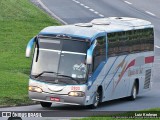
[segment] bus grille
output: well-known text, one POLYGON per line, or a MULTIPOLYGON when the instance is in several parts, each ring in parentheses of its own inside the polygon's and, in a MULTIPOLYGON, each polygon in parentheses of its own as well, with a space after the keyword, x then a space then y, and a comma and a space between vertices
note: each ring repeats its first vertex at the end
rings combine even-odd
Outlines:
POLYGON ((149 88, 150 84, 151 76, 151 69, 147 69, 149 70, 146 70, 145 76, 144 89, 145 89, 149 88))

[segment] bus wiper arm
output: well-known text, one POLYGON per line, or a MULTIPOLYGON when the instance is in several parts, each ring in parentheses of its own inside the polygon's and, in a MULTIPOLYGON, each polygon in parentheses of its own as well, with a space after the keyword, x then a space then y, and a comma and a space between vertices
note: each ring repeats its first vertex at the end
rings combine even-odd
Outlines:
POLYGON ((66 77, 71 79, 77 82, 77 83, 81 83, 79 81, 70 76, 59 74, 58 76, 66 77))
POLYGON ((49 71, 44 71, 39 74, 35 75, 35 79, 36 78, 40 76, 45 73, 49 73, 60 74, 55 72, 49 71))

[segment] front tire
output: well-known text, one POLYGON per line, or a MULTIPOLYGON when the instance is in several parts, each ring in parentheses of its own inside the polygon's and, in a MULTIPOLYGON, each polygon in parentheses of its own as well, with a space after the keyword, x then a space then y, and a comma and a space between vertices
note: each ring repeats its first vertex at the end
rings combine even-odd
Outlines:
POLYGON ((97 91, 95 94, 94 101, 92 105, 90 105, 90 108, 94 109, 97 108, 100 102, 100 91, 97 91))
POLYGON ((48 108, 51 107, 52 103, 48 102, 40 102, 41 106, 44 107, 48 108))

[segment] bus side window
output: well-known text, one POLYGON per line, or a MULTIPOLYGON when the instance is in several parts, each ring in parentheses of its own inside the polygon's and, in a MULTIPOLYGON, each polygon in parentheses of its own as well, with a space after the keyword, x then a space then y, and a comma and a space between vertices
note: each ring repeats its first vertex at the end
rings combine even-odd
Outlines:
POLYGON ((95 40, 97 40, 97 44, 94 50, 93 57, 93 69, 91 70, 95 71, 96 69, 102 61, 105 61, 106 57, 106 39, 103 35, 103 37, 99 37, 95 40))
POLYGON ((153 28, 147 28, 145 29, 141 29, 125 31, 121 32, 109 33, 108 36, 108 56, 116 56, 135 53, 146 51, 153 51, 154 47, 154 37, 153 28))
POLYGON ((119 38, 118 33, 110 33, 106 36, 108 36, 108 55, 109 57, 112 56, 118 55, 119 51, 119 38))

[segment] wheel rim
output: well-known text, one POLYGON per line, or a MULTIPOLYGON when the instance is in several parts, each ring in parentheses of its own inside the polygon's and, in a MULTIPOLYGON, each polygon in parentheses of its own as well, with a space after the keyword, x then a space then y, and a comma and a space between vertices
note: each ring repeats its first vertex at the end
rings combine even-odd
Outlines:
POLYGON ((97 92, 96 94, 94 106, 97 107, 99 102, 99 93, 97 92))
POLYGON ((136 86, 134 86, 133 93, 133 97, 135 100, 137 93, 136 86))

